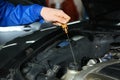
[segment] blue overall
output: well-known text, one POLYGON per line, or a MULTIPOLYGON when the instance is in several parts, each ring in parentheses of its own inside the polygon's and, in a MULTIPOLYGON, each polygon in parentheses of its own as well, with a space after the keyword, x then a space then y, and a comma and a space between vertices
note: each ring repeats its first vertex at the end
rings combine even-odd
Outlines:
POLYGON ((0 26, 4 27, 9 26, 14 26, 28 24, 38 21, 40 21, 42 23, 44 21, 40 14, 41 10, 43 7, 44 6, 37 5, 39 4, 27 5, 28 6, 20 5, 20 4, 16 6, 15 6, 7 1, 8 0, 0 0, 0 26))

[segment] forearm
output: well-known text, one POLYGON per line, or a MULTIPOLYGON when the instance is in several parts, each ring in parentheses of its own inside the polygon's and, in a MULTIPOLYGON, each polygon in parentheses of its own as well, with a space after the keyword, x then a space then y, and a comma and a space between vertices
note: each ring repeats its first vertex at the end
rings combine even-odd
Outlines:
POLYGON ((1 6, 3 7, 1 9, 3 10, 0 10, 1 12, 0 25, 3 26, 9 26, 20 25, 27 24, 37 21, 41 20, 42 18, 40 14, 42 8, 43 7, 36 4, 27 6, 19 5, 15 7, 15 6, 7 2, 4 3, 3 1, 0 5, 1 6))

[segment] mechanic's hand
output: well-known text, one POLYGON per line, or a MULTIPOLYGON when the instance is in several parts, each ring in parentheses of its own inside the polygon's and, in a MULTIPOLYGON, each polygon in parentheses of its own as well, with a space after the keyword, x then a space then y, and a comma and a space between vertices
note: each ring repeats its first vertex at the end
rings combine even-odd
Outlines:
POLYGON ((66 24, 70 19, 70 17, 65 13, 61 10, 51 8, 45 7, 43 7, 41 13, 40 13, 44 20, 48 21, 46 22, 51 22, 55 25, 57 25, 61 26, 61 24, 66 24))

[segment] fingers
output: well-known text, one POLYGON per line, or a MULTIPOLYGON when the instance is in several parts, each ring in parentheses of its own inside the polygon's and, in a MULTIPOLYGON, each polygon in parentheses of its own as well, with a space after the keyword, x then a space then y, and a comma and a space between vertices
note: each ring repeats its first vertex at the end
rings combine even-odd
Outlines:
POLYGON ((61 13, 62 17, 66 20, 67 23, 70 19, 70 15, 69 17, 65 12, 61 11, 61 13))
POLYGON ((62 24, 58 22, 53 22, 54 25, 61 26, 62 24))
POLYGON ((52 22, 56 22, 59 23, 64 24, 68 22, 68 20, 65 20, 67 19, 61 16, 55 15, 54 17, 54 21, 52 22))
POLYGON ((59 23, 66 24, 70 19, 70 17, 61 10, 60 10, 58 14, 55 14, 55 18, 54 16, 55 21, 59 23))

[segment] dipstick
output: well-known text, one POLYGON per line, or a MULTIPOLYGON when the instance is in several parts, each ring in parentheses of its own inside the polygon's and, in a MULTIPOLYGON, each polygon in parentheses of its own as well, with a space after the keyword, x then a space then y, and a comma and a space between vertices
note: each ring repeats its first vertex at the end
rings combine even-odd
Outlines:
POLYGON ((71 43, 70 40, 68 33, 68 28, 67 24, 62 24, 62 28, 66 34, 67 35, 68 41, 70 46, 69 46, 71 51, 74 62, 74 64, 77 64, 74 52, 73 53, 73 48, 71 43))

